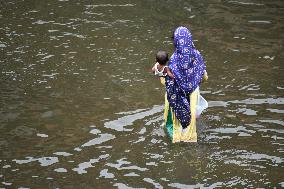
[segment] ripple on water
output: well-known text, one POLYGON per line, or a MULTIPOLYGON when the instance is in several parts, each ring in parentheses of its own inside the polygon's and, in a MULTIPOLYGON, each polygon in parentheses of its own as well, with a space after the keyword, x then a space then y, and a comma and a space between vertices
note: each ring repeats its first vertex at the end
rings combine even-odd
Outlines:
POLYGON ((100 155, 99 157, 95 159, 91 159, 87 162, 80 163, 78 166, 78 167, 71 169, 74 171, 78 173, 78 174, 82 174, 87 173, 86 169, 93 167, 95 167, 94 164, 100 162, 100 161, 108 158, 109 156, 109 154, 103 154, 105 155, 100 155))
POLYGON ((266 109, 269 111, 273 113, 277 113, 282 114, 284 113, 284 110, 274 109, 268 108, 270 109, 266 109))
POLYGON ((89 8, 104 7, 132 7, 136 5, 134 4, 96 4, 92 5, 84 5, 89 8))
POLYGON ((284 104, 284 98, 271 98, 261 99, 250 98, 242 100, 222 101, 208 101, 209 107, 226 107, 230 104, 241 104, 254 105, 271 104, 277 104, 279 105, 284 104))
MULTIPOLYGON (((38 20, 32 23, 33 24, 39 24, 40 25, 50 23, 50 21, 38 20)), ((51 22, 52 22, 52 21, 51 20, 51 22)))
POLYGON ((39 133, 37 133, 37 137, 38 136, 42 138, 47 138, 49 136, 47 134, 39 133))
POLYGON ((265 123, 273 123, 279 125, 284 126, 284 121, 278 120, 274 120, 270 119, 272 120, 259 120, 260 122, 265 123))
POLYGON ((236 1, 228 1, 228 3, 232 3, 242 5, 248 5, 257 6, 261 6, 265 5, 265 4, 250 2, 236 1))
POLYGON ((274 132, 278 134, 284 134, 284 130, 282 129, 260 129, 257 131, 264 132, 274 132))
POLYGON ((140 136, 139 138, 129 142, 135 144, 142 142, 144 142, 146 138, 144 136, 140 136))
MULTIPOLYGON (((199 184, 195 185, 191 185, 178 183, 171 183, 167 185, 174 188, 182 189, 187 188, 201 188, 205 185, 199 184)), ((222 183, 218 184, 215 184, 215 187, 222 186, 222 183)))
POLYGON ((106 165, 110 167, 115 168, 118 170, 137 170, 143 172, 149 169, 141 167, 135 165, 131 165, 132 163, 128 161, 124 160, 127 158, 123 158, 121 159, 120 159, 116 161, 118 163, 107 163, 106 165))
POLYGON ((67 173, 68 172, 67 169, 63 168, 58 168, 53 170, 56 172, 61 173, 67 173))
POLYGON ((143 180, 148 183, 152 184, 155 188, 159 189, 163 189, 162 185, 153 180, 154 179, 148 178, 144 178, 143 180))
POLYGON ((106 133, 102 133, 104 134, 99 134, 99 137, 91 140, 83 144, 82 147, 86 147, 95 145, 100 144, 101 144, 108 141, 113 139, 116 138, 114 135, 106 133))
POLYGON ((19 126, 14 129, 10 131, 10 133, 12 136, 25 137, 29 137, 33 135, 36 135, 34 134, 38 131, 34 128, 33 128, 25 126, 19 126))
POLYGON ((146 120, 145 124, 146 126, 151 125, 154 123, 162 121, 164 119, 163 116, 159 115, 155 117, 154 117, 149 120, 146 120))
POLYGON ((251 91, 260 90, 260 89, 259 85, 251 84, 247 84, 249 85, 246 85, 239 89, 240 91, 243 90, 251 91))
POLYGON ((95 128, 91 130, 90 133, 95 135, 100 133, 102 132, 98 129, 95 128))
POLYGON ((284 104, 284 98, 272 98, 260 99, 248 98, 250 99, 238 100, 229 101, 229 103, 240 104, 248 104, 252 105, 269 104, 284 104))
POLYGON ((252 23, 268 24, 271 24, 271 21, 259 20, 251 20, 247 22, 252 23))
POLYGON ((134 187, 136 188, 130 187, 127 185, 123 183, 115 183, 113 186, 117 187, 119 189, 147 189, 145 188, 140 188, 134 187))
POLYGON ((13 183, 3 181, 2 184, 6 186, 11 186, 13 183))
POLYGON ((241 114, 252 116, 253 115, 257 115, 257 111, 247 108, 238 108, 236 112, 239 113, 243 113, 241 114))
POLYGON ((100 171, 100 176, 98 177, 107 178, 114 178, 115 177, 113 173, 108 172, 108 169, 104 169, 100 171))
POLYGON ((240 136, 252 136, 250 135, 254 133, 257 131, 251 130, 243 126, 239 126, 237 127, 228 127, 226 128, 222 127, 211 129, 209 129, 205 132, 210 132, 210 135, 207 137, 211 138, 209 137, 213 138, 213 136, 220 139, 228 138, 229 137, 223 134, 238 134, 240 136), (221 136, 219 137, 214 136, 217 134, 221 134, 221 136))
MULTIPOLYGON (((215 90, 206 92, 218 101, 209 101, 210 123, 219 128, 207 131, 207 139, 226 141, 218 145, 210 145, 207 152, 207 142, 201 142, 189 152, 193 161, 197 160, 195 169, 190 164, 190 169, 175 170, 175 165, 188 166, 179 161, 179 157, 193 145, 173 145, 162 137, 164 133, 160 126, 163 120, 163 106, 159 106, 117 113, 114 119, 107 120, 110 111, 100 112, 99 118, 104 119, 104 129, 91 128, 89 133, 79 133, 81 138, 85 138, 82 143, 77 140, 65 144, 51 132, 46 133, 38 127, 31 128, 30 121, 38 118, 48 124, 60 125, 71 134, 79 130, 68 127, 70 121, 56 119, 59 112, 50 108, 34 115, 32 109, 27 114, 1 114, 7 126, 11 125, 11 128, 0 127, 4 131, 0 146, 12 153, 9 160, 1 162, 3 171, 9 174, 0 176, 2 187, 13 188, 19 187, 18 182, 27 187, 37 186, 39 188, 46 186, 46 179, 53 179, 63 185, 74 186, 83 180, 86 187, 88 183, 97 183, 98 188, 103 184, 116 188, 130 188, 134 187, 157 188, 197 188, 250 187, 251 181, 256 183, 252 188, 259 185, 255 178, 245 175, 243 169, 247 168, 263 176, 264 182, 271 182, 268 188, 279 183, 279 187, 284 187, 284 182, 281 182, 282 151, 275 149, 283 146, 283 121, 281 117, 284 111, 274 105, 283 104, 284 98, 276 98, 284 89, 280 84, 270 87, 263 84, 259 73, 255 78, 250 77, 251 66, 260 61, 274 64, 273 73, 278 73, 280 67, 276 68, 282 57, 277 57, 277 34, 279 17, 277 13, 280 0, 274 2, 250 0, 227 0, 212 4, 204 3, 203 7, 208 8, 204 18, 214 12, 213 21, 219 21, 223 28, 231 28, 230 24, 236 25, 233 31, 220 28, 208 28, 217 31, 227 39, 228 48, 236 52, 230 56, 218 57, 213 61, 220 65, 227 59, 224 67, 232 66, 238 73, 232 84, 228 83, 227 71, 220 82, 208 84, 215 90), (22 142, 35 141, 48 142, 48 146, 27 144, 33 157, 22 156, 23 152, 13 142, 5 141, 7 137, 20 138, 22 142), (237 56, 242 56, 246 48, 260 49, 262 48, 272 52, 251 55, 248 62, 238 61, 237 56), (236 144, 234 148, 257 149, 261 151, 257 153, 250 151, 229 151, 218 154, 224 158, 219 161, 217 157, 208 158, 212 153, 229 149, 236 144), (252 37, 249 32, 245 34, 236 26, 243 21, 244 27, 259 35, 252 37), (227 19, 222 19, 227 16, 233 18, 241 12, 244 13, 234 23, 227 19), (226 168, 234 174, 228 181, 218 182, 227 176, 226 168), (213 164, 213 172, 199 174, 200 170, 209 168, 213 164), (275 31, 265 33, 257 27, 268 28, 272 26, 275 31), (201 177, 209 179, 201 184, 194 182, 201 177), (18 177, 9 182, 3 180, 14 175, 18 177), (13 173, 13 165, 24 168, 13 173), (253 79, 260 79, 256 84, 251 84, 253 79), (70 153, 60 151, 63 149, 71 149, 70 153), (243 65, 235 67, 235 61, 243 65), (225 86, 226 90, 219 90, 220 86, 225 86), (267 98, 266 94, 272 92, 269 96, 275 98, 267 98), (16 127, 18 123, 27 127, 16 127), (235 164, 238 169, 230 170, 235 164), (197 157, 192 153, 196 148, 197 157), (245 92, 250 92, 259 96, 254 96, 245 92), (234 89, 239 93, 231 94, 234 89), (239 80, 243 82, 234 86, 239 80), (227 113, 236 117, 228 117, 227 113), (69 179, 61 179, 68 175, 69 179), (193 182, 187 179, 191 176, 193 182), (28 137, 24 141, 21 137, 28 137), (264 135, 272 138, 263 138, 264 135), (78 174, 89 173, 83 176, 78 174), (252 143, 247 145, 248 140, 252 143), (262 45, 257 42, 262 41, 262 45)), ((165 30, 158 31, 159 25, 152 27, 149 18, 154 18, 155 14, 145 15, 150 12, 144 8, 150 5, 146 3, 129 4, 117 1, 110 4, 104 2, 92 1, 79 3, 68 0, 59 0, 55 3, 50 2, 40 3, 35 7, 26 6, 27 1, 14 1, 3 4, 15 8, 6 11, 8 18, 10 13, 11 19, 5 19, 1 29, 4 37, 0 43, 0 50, 8 51, 1 62, 8 65, 2 73, 4 77, 19 81, 22 77, 24 82, 17 82, 25 89, 30 90, 24 86, 33 82, 41 87, 31 87, 31 90, 45 95, 41 98, 25 98, 23 106, 16 108, 20 112, 31 103, 36 104, 52 91, 61 95, 52 96, 51 106, 66 109, 70 100, 75 99, 76 94, 81 94, 84 87, 80 88, 70 97, 67 84, 75 79, 96 85, 96 79, 101 75, 88 77, 97 69, 93 62, 100 65, 105 72, 110 74, 115 66, 119 67, 115 77, 106 81, 117 80, 116 86, 146 82, 150 79, 145 79, 144 66, 129 71, 122 68, 138 65, 137 61, 146 63, 149 57, 139 59, 142 54, 148 54, 147 45, 150 41, 168 46, 173 42, 169 38, 158 39, 167 33, 167 24, 161 25, 165 30), (128 17, 137 9, 138 11, 134 18, 128 17), (44 85, 52 86, 52 90, 44 89, 44 85), (20 44, 29 44, 29 46, 17 48, 20 44), (103 43, 112 36, 107 46, 103 43), (83 73, 80 66, 89 69, 83 73), (78 14, 71 14, 75 9, 78 14), (84 50, 79 47, 89 47, 84 50), (141 46, 144 50, 138 52, 141 46), (25 66, 21 73, 21 66, 25 66)), ((95 108, 89 108, 83 105, 63 115, 64 119, 74 115, 73 120, 83 123, 98 122, 91 112, 95 108)), ((200 4, 192 2, 189 6, 177 6, 176 10, 181 8, 182 12, 179 16, 186 19, 199 18, 197 8, 200 4)), ((107 103, 115 102, 114 91, 103 97, 107 103)), ((133 90, 129 96, 139 96, 139 90, 133 90)), ((203 50, 208 52, 208 63, 210 59, 210 45, 203 50)), ((127 103, 137 103, 135 99, 128 99, 127 103)), ((10 98, 13 93, 3 90, 10 98)), ((271 73, 266 82, 274 79, 271 73)), ((161 15, 160 20, 167 19, 166 15, 161 15)), ((201 38, 206 32, 196 37, 201 38)), ((144 93, 151 89, 146 87, 144 93)), ((156 9, 154 2, 151 8, 156 9)), ((0 17, 5 18, 2 11, 0 17)), ((202 45, 204 41, 197 41, 202 45)), ((226 54, 231 54, 230 50, 226 54)))
POLYGON ((26 157, 26 159, 22 160, 13 159, 15 160, 12 160, 18 164, 25 164, 30 163, 36 161, 40 163, 40 167, 41 166, 45 167, 56 163, 59 162, 58 157, 44 157, 38 158, 30 157, 26 157))
POLYGON ((129 172, 131 173, 124 174, 124 176, 131 177, 139 177, 140 175, 133 172, 129 172))
POLYGON ((81 39, 85 39, 86 37, 80 34, 73 33, 67 32, 63 32, 63 35, 66 36, 71 36, 76 37, 81 39))
POLYGON ((106 128, 110 128, 115 130, 118 131, 131 131, 134 129, 130 128, 132 129, 123 128, 126 126, 132 125, 134 122, 135 121, 142 119, 146 117, 163 111, 164 106, 155 106, 151 109, 146 111, 140 112, 133 114, 121 117, 116 120, 110 121, 105 123, 104 125, 106 128))
POLYGON ((0 43, 0 48, 3 48, 7 47, 4 43, 0 43))
POLYGON ((65 152, 56 152, 52 154, 54 154, 54 155, 67 157, 73 155, 73 154, 65 152))
POLYGON ((267 168, 271 166, 278 166, 282 164, 284 160, 280 157, 263 154, 259 153, 251 152, 244 150, 224 150, 226 151, 221 151, 213 153, 210 158, 214 159, 218 161, 222 161, 226 164, 234 164, 239 166, 246 167, 248 171, 249 170, 254 173, 257 172, 262 172, 258 169, 262 169, 267 168))
POLYGON ((277 166, 283 163, 283 158, 275 156, 268 155, 266 154, 254 153, 246 151, 242 151, 240 154, 236 155, 236 158, 239 158, 247 161, 248 160, 252 161, 253 162, 255 160, 261 160, 259 161, 263 162, 263 160, 268 162, 269 164, 273 166, 277 166))

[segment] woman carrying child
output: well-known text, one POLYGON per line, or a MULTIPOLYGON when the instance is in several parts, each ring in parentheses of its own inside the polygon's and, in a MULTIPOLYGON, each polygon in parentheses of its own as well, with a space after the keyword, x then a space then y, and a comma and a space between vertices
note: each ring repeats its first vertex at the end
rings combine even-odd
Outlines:
POLYGON ((199 86, 202 80, 203 79, 207 80, 206 66, 200 53, 195 47, 192 41, 192 36, 189 30, 185 27, 178 27, 174 33, 174 39, 173 39, 175 50, 169 61, 168 67, 174 78, 170 77, 165 77, 166 92, 165 99, 165 109, 164 114, 166 129, 173 143, 182 141, 187 142, 197 142, 196 123, 196 110, 199 98, 199 86))

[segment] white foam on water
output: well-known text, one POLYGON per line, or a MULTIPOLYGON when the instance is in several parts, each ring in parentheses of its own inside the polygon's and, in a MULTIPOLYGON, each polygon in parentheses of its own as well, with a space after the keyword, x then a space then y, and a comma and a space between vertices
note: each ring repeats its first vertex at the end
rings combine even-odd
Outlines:
POLYGON ((127 126, 132 125, 135 121, 140 120, 148 116, 150 116, 156 113, 161 112, 162 112, 164 108, 165 107, 161 105, 159 106, 155 106, 151 109, 146 111, 140 112, 134 114, 121 117, 116 120, 110 121, 105 123, 104 125, 107 129, 108 128, 118 131, 131 131, 134 129, 128 129, 123 127, 127 126))

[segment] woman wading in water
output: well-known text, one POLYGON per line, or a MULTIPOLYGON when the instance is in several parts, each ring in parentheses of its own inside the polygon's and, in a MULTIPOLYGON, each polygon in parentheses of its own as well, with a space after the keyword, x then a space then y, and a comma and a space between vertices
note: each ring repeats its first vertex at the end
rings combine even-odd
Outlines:
POLYGON ((206 66, 200 53, 195 47, 192 41, 192 36, 189 30, 185 27, 178 27, 174 33, 174 39, 173 39, 175 50, 170 59, 168 66, 170 70, 174 75, 174 79, 169 77, 161 78, 162 83, 166 84, 165 107, 164 116, 166 129, 173 143, 182 141, 187 142, 197 142, 196 123, 196 112, 199 101, 200 97, 199 90, 199 86, 202 80, 202 79, 207 80, 206 66))

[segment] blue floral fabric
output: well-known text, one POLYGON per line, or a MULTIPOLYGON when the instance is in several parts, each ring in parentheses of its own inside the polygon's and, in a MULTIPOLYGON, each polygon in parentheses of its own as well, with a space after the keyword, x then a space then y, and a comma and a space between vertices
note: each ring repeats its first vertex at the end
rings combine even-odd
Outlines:
POLYGON ((169 102, 171 109, 172 107, 177 118, 180 122, 183 128, 186 128, 190 123, 191 118, 190 105, 189 95, 198 87, 202 79, 206 67, 202 57, 199 51, 195 49, 194 45, 192 41, 192 36, 190 31, 185 27, 178 27, 174 33, 174 41, 175 51, 171 57, 169 61, 169 67, 173 74, 175 78, 173 80, 166 76, 166 84, 167 98, 169 102))

